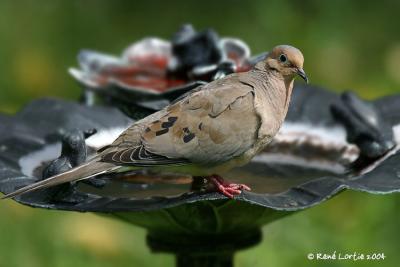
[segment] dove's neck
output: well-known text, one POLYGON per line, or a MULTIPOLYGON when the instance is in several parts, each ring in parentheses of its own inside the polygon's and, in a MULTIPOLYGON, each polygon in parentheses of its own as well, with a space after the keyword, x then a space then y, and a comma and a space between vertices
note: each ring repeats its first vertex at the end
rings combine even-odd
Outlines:
POLYGON ((268 111, 268 112, 272 112, 277 120, 282 123, 287 113, 293 87, 293 78, 286 79, 279 73, 273 70, 257 70, 257 69, 252 72, 253 79, 256 79, 258 84, 262 86, 256 86, 255 88, 256 99, 263 104, 268 111))

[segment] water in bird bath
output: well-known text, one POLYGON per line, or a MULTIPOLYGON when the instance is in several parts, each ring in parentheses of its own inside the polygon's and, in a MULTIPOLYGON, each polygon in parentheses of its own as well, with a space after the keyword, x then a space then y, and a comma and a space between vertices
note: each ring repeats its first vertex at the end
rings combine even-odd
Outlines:
MULTIPOLYGON (((82 192, 95 194, 100 196, 121 197, 145 198, 152 197, 171 197, 178 196, 184 193, 203 189, 205 184, 201 181, 196 181, 192 177, 174 174, 158 174, 140 171, 123 175, 121 174, 116 177, 103 177, 107 182, 103 188, 97 188, 83 183, 79 183, 78 190, 82 192)), ((256 162, 252 162, 244 167, 234 169, 222 175, 226 179, 235 183, 244 183, 252 188, 252 192, 263 194, 275 194, 283 192, 295 186, 320 177, 335 174, 330 171, 314 168, 308 168, 290 165, 281 165, 256 162)))
MULTIPOLYGON (((234 169, 226 173, 221 173, 220 175, 231 182, 238 183, 243 183, 252 188, 252 192, 263 194, 277 194, 285 191, 293 187, 324 176, 330 176, 339 174, 343 172, 345 168, 334 160, 321 156, 314 159, 300 155, 295 156, 289 153, 278 153, 283 150, 276 151, 264 151, 258 155, 248 164, 242 167, 234 169)), ((201 182, 195 181, 192 177, 168 173, 166 174, 152 173, 148 171, 138 171, 128 174, 121 174, 111 177, 109 176, 99 177, 106 182, 104 187, 99 188, 83 183, 78 183, 78 191, 95 194, 100 196, 144 198, 153 197, 173 197, 185 193, 202 189, 205 184, 201 182)), ((21 171, 26 175, 40 177, 44 169, 52 159, 56 158, 59 153, 60 147, 58 144, 47 146, 40 150, 21 158, 20 163, 21 171)))

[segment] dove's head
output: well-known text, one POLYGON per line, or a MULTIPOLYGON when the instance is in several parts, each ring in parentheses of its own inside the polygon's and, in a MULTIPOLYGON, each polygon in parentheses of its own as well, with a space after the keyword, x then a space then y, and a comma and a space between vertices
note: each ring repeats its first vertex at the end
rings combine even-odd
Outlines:
POLYGON ((268 55, 266 59, 266 68, 279 72, 284 78, 293 79, 297 74, 302 78, 307 82, 308 82, 307 76, 303 69, 304 57, 300 50, 294 47, 287 45, 280 45, 273 48, 272 50, 268 55))

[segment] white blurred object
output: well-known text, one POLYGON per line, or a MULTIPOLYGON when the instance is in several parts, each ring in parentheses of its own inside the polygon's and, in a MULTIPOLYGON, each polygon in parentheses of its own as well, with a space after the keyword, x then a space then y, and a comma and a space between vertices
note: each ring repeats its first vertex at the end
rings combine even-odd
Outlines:
POLYGON ((172 53, 171 44, 170 42, 159 38, 153 37, 145 38, 139 41, 134 43, 124 50, 122 54, 122 60, 126 62, 134 62, 138 59, 141 59, 145 57, 155 57, 170 58, 172 53))

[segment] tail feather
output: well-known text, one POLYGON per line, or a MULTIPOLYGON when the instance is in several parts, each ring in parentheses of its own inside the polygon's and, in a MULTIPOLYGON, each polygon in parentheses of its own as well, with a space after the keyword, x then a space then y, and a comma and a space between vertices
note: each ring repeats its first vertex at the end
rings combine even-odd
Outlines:
POLYGON ((51 177, 46 179, 29 185, 19 189, 11 193, 5 195, 0 199, 12 198, 19 195, 33 191, 50 187, 64 183, 87 179, 97 175, 105 173, 118 167, 113 164, 95 161, 90 161, 84 164, 57 175, 51 177))

